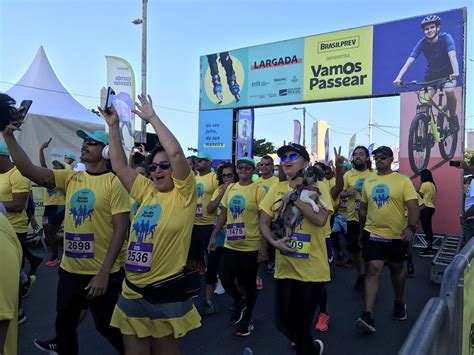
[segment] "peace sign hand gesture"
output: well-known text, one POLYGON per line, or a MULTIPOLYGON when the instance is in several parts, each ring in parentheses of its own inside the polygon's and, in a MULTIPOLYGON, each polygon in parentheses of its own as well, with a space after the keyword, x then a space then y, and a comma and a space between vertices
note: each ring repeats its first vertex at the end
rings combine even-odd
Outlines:
POLYGON ((334 149, 334 155, 335 167, 338 168, 342 168, 344 163, 345 159, 341 154, 341 147, 340 145, 337 151, 335 146, 334 149))

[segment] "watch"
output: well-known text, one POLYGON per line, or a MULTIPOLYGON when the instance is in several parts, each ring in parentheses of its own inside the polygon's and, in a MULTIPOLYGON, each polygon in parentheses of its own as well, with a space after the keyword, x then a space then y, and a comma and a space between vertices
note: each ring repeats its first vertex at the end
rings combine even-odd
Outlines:
POLYGON ((289 197, 290 201, 294 202, 298 199, 298 195, 297 194, 293 192, 294 193, 291 193, 289 197))
POLYGON ((407 225, 407 229, 408 227, 415 235, 416 231, 416 226, 412 225, 407 225))

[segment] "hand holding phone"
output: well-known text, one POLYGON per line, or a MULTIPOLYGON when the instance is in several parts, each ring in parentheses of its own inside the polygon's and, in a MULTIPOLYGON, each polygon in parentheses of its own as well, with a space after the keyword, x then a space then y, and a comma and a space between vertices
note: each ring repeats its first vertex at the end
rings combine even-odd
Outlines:
POLYGON ((17 114, 16 119, 12 124, 16 126, 18 128, 22 125, 31 106, 33 102, 32 100, 23 100, 20 105, 20 106, 17 111, 17 114))
POLYGON ((111 113, 110 109, 112 106, 112 102, 115 95, 115 91, 110 87, 108 87, 107 92, 106 100, 104 110, 107 114, 109 114, 111 113))

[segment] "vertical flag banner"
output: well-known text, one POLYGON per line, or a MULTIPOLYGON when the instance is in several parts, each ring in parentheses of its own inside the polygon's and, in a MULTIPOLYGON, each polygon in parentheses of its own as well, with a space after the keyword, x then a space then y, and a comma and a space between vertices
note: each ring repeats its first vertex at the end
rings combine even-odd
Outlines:
POLYGON ((374 143, 371 143, 368 148, 369 152, 370 157, 371 156, 374 149, 374 143))
POLYGON ((237 136, 236 159, 239 159, 243 157, 253 157, 253 141, 254 119, 254 109, 246 109, 244 110, 239 110, 237 116, 237 136))
POLYGON ((129 63, 122 58, 113 56, 106 56, 107 66, 107 86, 111 87, 116 92, 112 102, 119 116, 120 124, 120 131, 125 151, 128 157, 134 145, 135 122, 134 115, 131 111, 134 107, 135 93, 135 77, 133 69, 129 63))
POLYGON ((216 166, 223 162, 230 162, 232 159, 232 133, 233 111, 228 109, 226 110, 204 111, 200 111, 199 116, 198 143, 198 153, 207 153, 211 155, 213 159, 213 166, 216 166))
POLYGON ((294 136, 293 143, 300 144, 301 132, 301 124, 299 120, 294 120, 294 136))
POLYGON ((352 156, 352 152, 355 147, 356 138, 356 134, 353 134, 353 135, 350 140, 349 145, 348 157, 350 160, 352 156))
POLYGON ((329 127, 326 131, 324 140, 325 154, 325 162, 328 163, 329 161, 329 127))

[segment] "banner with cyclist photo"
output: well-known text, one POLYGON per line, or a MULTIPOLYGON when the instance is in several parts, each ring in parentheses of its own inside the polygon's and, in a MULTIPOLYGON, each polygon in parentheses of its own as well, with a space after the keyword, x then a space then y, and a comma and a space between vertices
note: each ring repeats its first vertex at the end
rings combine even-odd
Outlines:
POLYGON ((463 160, 463 135, 464 129, 463 94, 462 87, 451 88, 453 97, 457 103, 455 112, 451 112, 446 105, 447 95, 445 88, 438 88, 431 98, 430 91, 422 86, 418 91, 404 93, 400 94, 400 172, 410 177, 416 186, 421 185, 418 176, 423 169, 430 169, 436 185, 442 187, 437 190, 435 205, 436 212, 433 221, 433 229, 438 233, 453 235, 461 235, 461 226, 458 222, 462 204, 462 170, 449 166, 449 160, 463 160))
POLYGON ((409 91, 417 90, 417 86, 404 87, 403 83, 433 81, 450 77, 453 81, 445 84, 445 86, 463 86, 465 35, 466 9, 458 9, 449 11, 429 14, 373 26, 373 88, 372 92, 373 96, 392 94, 409 91))

